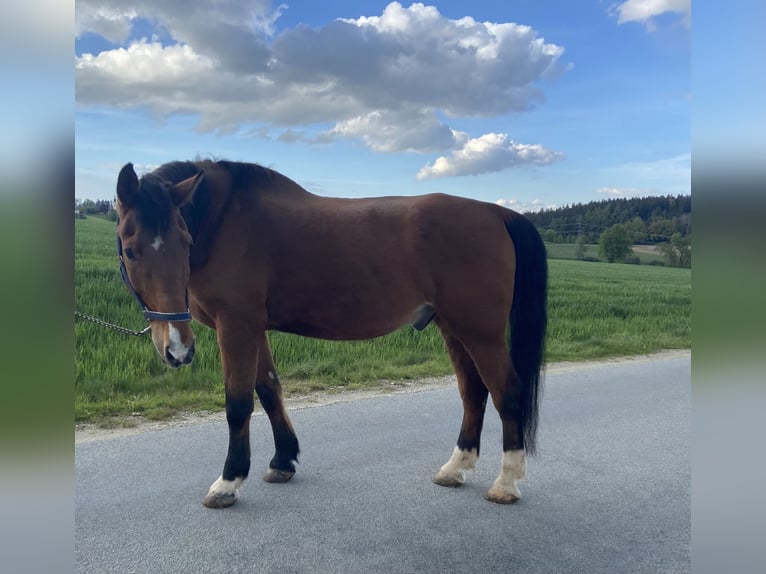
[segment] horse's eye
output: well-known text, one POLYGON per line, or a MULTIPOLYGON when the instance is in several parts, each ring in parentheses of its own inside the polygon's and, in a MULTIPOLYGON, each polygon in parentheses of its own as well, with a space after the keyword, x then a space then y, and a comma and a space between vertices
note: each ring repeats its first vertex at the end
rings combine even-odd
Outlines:
POLYGON ((134 252, 131 248, 127 248, 123 251, 127 259, 131 261, 135 261, 136 257, 134 252))

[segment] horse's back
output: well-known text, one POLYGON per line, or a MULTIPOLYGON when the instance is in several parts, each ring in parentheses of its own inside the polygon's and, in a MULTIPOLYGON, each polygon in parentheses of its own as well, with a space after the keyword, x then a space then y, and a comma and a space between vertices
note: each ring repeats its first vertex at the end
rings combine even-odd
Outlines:
POLYGON ((423 281, 443 267, 445 272, 482 273, 482 265, 501 272, 506 262, 512 271, 514 256, 513 246, 505 225, 506 210, 496 205, 444 194, 430 194, 410 197, 388 197, 357 199, 339 199, 314 196, 309 200, 284 202, 275 211, 270 224, 273 259, 299 261, 308 269, 321 275, 330 267, 334 278, 347 273, 355 275, 374 268, 389 272, 388 281, 410 279, 425 288, 423 281))

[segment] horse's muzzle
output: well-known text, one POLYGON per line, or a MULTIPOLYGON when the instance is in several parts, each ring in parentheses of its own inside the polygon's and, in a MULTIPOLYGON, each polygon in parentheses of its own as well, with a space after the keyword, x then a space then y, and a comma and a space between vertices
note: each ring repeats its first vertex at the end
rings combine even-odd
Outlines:
POLYGON ((167 364, 172 367, 175 368, 190 364, 195 354, 195 345, 193 341, 191 345, 181 357, 173 353, 170 346, 165 347, 164 359, 167 364))

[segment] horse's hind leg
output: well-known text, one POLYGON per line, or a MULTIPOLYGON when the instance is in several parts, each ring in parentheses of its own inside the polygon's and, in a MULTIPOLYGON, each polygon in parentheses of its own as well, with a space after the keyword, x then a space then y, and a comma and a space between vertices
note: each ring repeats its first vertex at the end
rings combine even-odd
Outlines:
POLYGON ((284 406, 281 386, 274 367, 273 360, 267 337, 264 332, 261 338, 255 388, 261 404, 269 418, 271 424, 276 451, 263 478, 266 482, 279 483, 290 481, 295 472, 294 461, 297 461, 299 450, 298 440, 284 406))
POLYGON ((480 447, 480 439, 482 430, 488 391, 481 378, 472 359, 463 345, 442 326, 442 333, 457 376, 458 385, 463 404, 463 419, 457 442, 450 459, 441 468, 433 478, 433 482, 439 485, 452 487, 462 485, 465 480, 465 471, 474 468, 479 455, 480 447))
POLYGON ((521 413, 521 383, 513 368, 508 350, 503 338, 499 337, 496 341, 484 340, 480 342, 466 343, 466 347, 474 361, 482 379, 488 388, 494 405, 501 417, 503 436, 503 452, 500 473, 485 497, 492 502, 508 504, 515 502, 521 497, 516 481, 525 477, 526 463, 523 440, 521 413))

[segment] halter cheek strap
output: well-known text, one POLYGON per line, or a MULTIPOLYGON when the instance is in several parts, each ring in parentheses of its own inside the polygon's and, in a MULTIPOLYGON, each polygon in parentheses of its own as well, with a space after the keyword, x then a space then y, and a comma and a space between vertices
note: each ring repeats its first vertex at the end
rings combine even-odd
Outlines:
POLYGON ((171 321, 175 322, 188 321, 192 319, 188 304, 188 288, 186 291, 186 312, 168 313, 149 310, 141 297, 133 287, 129 279, 123 257, 123 251, 120 237, 118 234, 116 238, 117 244, 117 251, 119 259, 120 269, 121 276, 128 289, 141 307, 143 314, 147 321, 171 321))

